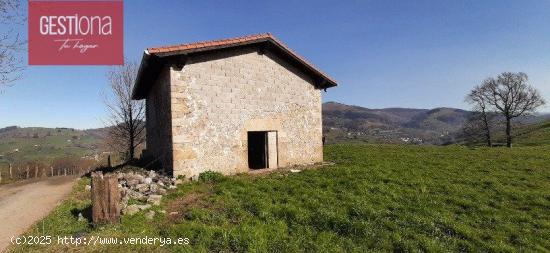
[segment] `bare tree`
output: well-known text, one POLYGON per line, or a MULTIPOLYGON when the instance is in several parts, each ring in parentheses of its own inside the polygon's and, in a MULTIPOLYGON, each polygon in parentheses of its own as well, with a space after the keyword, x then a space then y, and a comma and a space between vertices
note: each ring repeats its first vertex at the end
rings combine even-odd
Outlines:
POLYGON ((22 39, 17 31, 16 26, 24 25, 25 17, 21 8, 22 1, 18 0, 0 0, 0 87, 9 85, 21 78, 21 72, 24 68, 23 65, 21 53, 24 49, 26 41, 22 39))
POLYGON ((143 101, 139 100, 132 100, 131 96, 133 87, 137 73, 138 66, 135 62, 130 62, 125 65, 113 68, 108 74, 112 95, 105 98, 105 103, 110 113, 110 117, 107 122, 109 129, 109 136, 110 140, 108 141, 113 149, 122 153, 126 162, 134 159, 136 149, 140 144, 144 143, 145 137, 145 105, 143 101))
POLYGON ((459 136, 466 142, 472 144, 476 144, 483 143, 490 147, 494 145, 493 141, 493 137, 497 129, 498 122, 496 113, 492 112, 486 113, 485 117, 480 111, 473 111, 468 117, 464 123, 462 127, 462 131, 459 136), (486 130, 488 126, 489 130, 486 130), (487 121, 487 124, 484 122, 487 121))
POLYGON ((504 118, 506 122, 506 137, 507 147, 512 147, 512 126, 511 121, 515 118, 533 113, 540 107, 544 105, 545 101, 537 90, 532 86, 528 84, 528 76, 524 73, 520 72, 518 73, 504 72, 497 76, 497 78, 489 78, 484 81, 482 85, 483 95, 488 103, 496 109, 504 118))
POLYGON ((466 97, 465 101, 473 106, 473 114, 469 118, 463 129, 466 136, 472 138, 475 142, 478 138, 479 133, 481 130, 484 140, 487 144, 490 148, 492 145, 492 132, 494 117, 494 113, 491 112, 490 105, 487 97, 483 95, 487 92, 483 86, 475 86, 466 97))

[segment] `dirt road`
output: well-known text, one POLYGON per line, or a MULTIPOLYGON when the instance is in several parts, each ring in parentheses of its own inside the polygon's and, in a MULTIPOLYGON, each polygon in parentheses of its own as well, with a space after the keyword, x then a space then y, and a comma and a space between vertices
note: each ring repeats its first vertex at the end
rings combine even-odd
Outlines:
POLYGON ((3 252, 10 244, 10 238, 24 232, 36 222, 47 215, 70 192, 76 179, 75 177, 54 177, 46 179, 21 182, 0 186, 0 252, 3 252))

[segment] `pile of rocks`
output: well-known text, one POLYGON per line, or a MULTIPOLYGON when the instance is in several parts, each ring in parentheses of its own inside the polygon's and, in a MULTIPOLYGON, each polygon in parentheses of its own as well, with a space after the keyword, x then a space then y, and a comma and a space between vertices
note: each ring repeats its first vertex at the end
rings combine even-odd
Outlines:
POLYGON ((122 213, 125 214, 132 215, 138 212, 149 208, 153 205, 159 205, 162 197, 166 193, 168 189, 174 189, 175 187, 176 179, 159 174, 154 171, 138 170, 132 170, 134 171, 120 172, 116 172, 118 179, 121 196, 121 205, 122 213), (145 202, 148 204, 132 204, 128 205, 130 198, 141 202, 145 202))

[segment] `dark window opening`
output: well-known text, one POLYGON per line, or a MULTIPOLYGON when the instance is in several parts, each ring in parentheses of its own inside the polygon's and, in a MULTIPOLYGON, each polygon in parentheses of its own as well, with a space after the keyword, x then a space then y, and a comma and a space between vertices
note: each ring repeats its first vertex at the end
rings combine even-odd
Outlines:
POLYGON ((248 163, 250 169, 260 169, 268 167, 268 150, 267 146, 268 140, 268 132, 261 131, 253 132, 248 132, 248 163))

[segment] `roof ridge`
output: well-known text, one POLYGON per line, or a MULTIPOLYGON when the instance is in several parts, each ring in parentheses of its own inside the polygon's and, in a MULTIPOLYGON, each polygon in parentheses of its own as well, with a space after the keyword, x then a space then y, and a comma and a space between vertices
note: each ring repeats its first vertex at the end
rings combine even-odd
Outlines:
POLYGON ((152 47, 146 49, 147 51, 154 50, 158 50, 166 48, 185 47, 183 46, 195 45, 211 43, 217 43, 231 41, 244 39, 261 38, 274 38, 274 37, 271 33, 267 32, 266 33, 262 33, 245 35, 234 37, 222 39, 206 40, 199 41, 187 43, 174 44, 162 46, 152 47))

